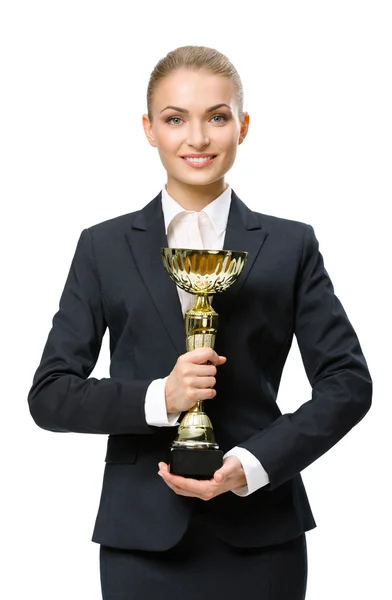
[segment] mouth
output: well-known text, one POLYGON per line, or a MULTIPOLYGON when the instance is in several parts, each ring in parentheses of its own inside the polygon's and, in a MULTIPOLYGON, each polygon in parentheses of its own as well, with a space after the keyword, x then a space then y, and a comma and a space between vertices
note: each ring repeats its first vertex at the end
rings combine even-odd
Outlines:
POLYGON ((186 164, 192 167, 197 168, 201 168, 210 165, 214 161, 217 156, 212 154, 208 155, 207 154, 203 155, 188 155, 180 157, 186 164))

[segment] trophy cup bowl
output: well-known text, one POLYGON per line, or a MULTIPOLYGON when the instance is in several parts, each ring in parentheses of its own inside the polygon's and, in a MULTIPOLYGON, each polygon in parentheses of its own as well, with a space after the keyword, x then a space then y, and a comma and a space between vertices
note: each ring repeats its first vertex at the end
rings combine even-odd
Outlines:
MULTIPOLYGON (((163 264, 169 275, 178 287, 196 296, 195 303, 185 314, 186 350, 190 351, 202 347, 214 348, 218 322, 218 314, 211 306, 209 296, 226 290, 237 280, 245 265, 248 253, 239 251, 223 250, 202 250, 183 248, 161 248, 161 256, 163 264)), ((203 409, 203 401, 199 401, 184 416, 179 426, 177 436, 171 445, 169 462, 171 473, 197 479, 209 479, 213 477, 214 472, 222 466, 223 454, 215 440, 212 424, 210 419, 203 409)))

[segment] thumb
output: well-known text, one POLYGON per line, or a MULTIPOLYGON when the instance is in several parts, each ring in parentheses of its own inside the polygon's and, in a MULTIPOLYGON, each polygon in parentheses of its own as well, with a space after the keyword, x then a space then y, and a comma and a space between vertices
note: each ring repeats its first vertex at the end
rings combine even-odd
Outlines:
POLYGON ((235 461, 230 461, 228 456, 228 458, 221 468, 214 473, 214 479, 217 483, 221 483, 231 475, 235 467, 235 461))

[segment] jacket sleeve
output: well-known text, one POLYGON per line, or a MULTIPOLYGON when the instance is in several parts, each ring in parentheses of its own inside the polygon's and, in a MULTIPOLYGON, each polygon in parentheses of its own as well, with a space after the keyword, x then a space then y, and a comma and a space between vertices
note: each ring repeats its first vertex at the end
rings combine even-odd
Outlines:
POLYGON ((270 484, 264 488, 271 491, 300 472, 332 447, 362 419, 371 406, 372 392, 372 381, 357 337, 340 302, 334 294, 333 286, 325 269, 313 228, 306 224, 304 235, 302 260, 296 288, 294 332, 296 336, 307 376, 312 387, 312 398, 299 407, 295 412, 280 416, 269 426, 239 445, 254 453, 269 474, 270 484))
POLYGON ((106 327, 101 298, 99 279, 94 259, 91 235, 89 229, 84 229, 80 236, 61 298, 58 312, 54 315, 52 324, 39 366, 34 375, 32 386, 28 394, 29 409, 36 424, 44 429, 56 432, 98 433, 105 434, 148 434, 154 431, 146 422, 144 408, 145 393, 152 380, 135 380, 108 378, 97 379, 89 376, 97 361, 106 327))

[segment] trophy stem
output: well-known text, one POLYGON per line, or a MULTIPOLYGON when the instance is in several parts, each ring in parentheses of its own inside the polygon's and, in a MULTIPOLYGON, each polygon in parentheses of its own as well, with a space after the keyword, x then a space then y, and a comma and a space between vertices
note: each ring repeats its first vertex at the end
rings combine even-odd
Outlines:
MULTIPOLYGON (((194 304, 187 312, 185 316, 186 342, 187 351, 202 347, 214 347, 215 338, 217 330, 218 320, 218 315, 215 310, 211 307, 207 294, 198 294, 194 304)), ((212 424, 208 416, 204 411, 202 399, 186 412, 179 426, 177 436, 173 443, 173 448, 191 449, 189 448, 210 449, 219 449, 218 445, 215 440, 212 424)))
POLYGON ((203 402, 204 401, 200 400, 190 409, 189 410, 188 412, 197 413, 199 413, 204 412, 203 407, 203 402))
POLYGON ((214 348, 218 322, 218 315, 211 305, 208 298, 207 294, 198 294, 194 304, 186 313, 185 317, 186 345, 187 351, 191 351, 197 348, 204 347, 214 348))
POLYGON ((197 293, 195 301, 190 310, 194 310, 206 312, 206 313, 215 312, 212 307, 209 300, 207 293, 205 294, 197 293))

